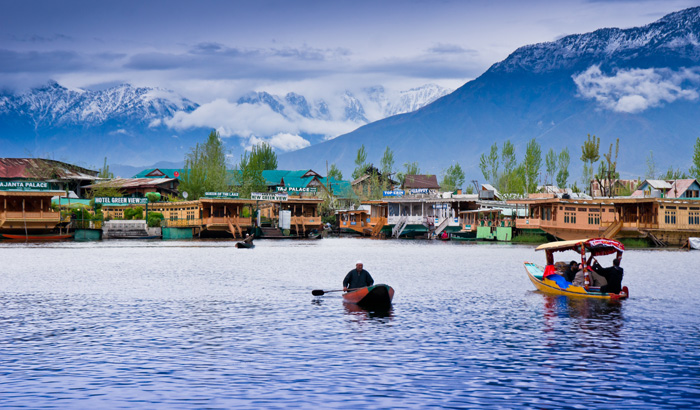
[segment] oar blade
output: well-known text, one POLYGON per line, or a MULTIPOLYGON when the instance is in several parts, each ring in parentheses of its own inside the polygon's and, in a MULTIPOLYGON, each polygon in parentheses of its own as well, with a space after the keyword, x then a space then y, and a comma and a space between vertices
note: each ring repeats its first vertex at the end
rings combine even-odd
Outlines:
POLYGON ((317 289, 316 290, 312 290, 312 295, 316 296, 320 296, 324 295, 325 292, 323 290, 317 289))

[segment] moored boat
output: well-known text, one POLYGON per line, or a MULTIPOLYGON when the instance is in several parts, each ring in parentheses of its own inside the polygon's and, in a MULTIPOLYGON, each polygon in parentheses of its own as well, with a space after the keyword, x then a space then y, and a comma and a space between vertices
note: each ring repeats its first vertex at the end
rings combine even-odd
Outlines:
POLYGON ((344 302, 355 304, 364 308, 373 309, 390 308, 394 294, 394 290, 391 286, 384 284, 379 284, 371 286, 357 289, 343 294, 344 302))
POLYGON ((547 257, 547 266, 543 267, 529 262, 525 262, 525 268, 529 278, 538 290, 550 294, 605 299, 626 299, 629 295, 627 287, 623 287, 619 294, 601 292, 600 288, 587 285, 591 282, 588 274, 592 271, 590 265, 592 259, 596 256, 609 255, 617 252, 617 257, 621 258, 624 248, 623 244, 615 240, 600 238, 588 239, 565 241, 559 241, 541 245, 535 250, 545 250, 547 257), (562 251, 574 251, 580 253, 584 272, 585 282, 584 286, 577 286, 567 280, 555 270, 553 253, 562 251), (589 255, 588 260, 585 255, 589 255))
POLYGON ((42 241, 50 241, 61 240, 72 239, 74 234, 73 233, 67 234, 61 234, 57 235, 53 234, 43 235, 22 235, 2 233, 0 236, 5 239, 13 240, 17 240, 42 241))
POLYGON ((255 246, 252 241, 247 242, 245 241, 240 241, 242 242, 238 242, 235 244, 236 248, 250 249, 255 247, 255 246))

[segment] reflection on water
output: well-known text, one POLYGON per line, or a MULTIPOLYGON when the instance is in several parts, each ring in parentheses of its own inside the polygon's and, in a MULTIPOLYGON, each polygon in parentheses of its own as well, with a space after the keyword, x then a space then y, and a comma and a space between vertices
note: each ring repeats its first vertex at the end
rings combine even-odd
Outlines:
POLYGON ((634 296, 620 302, 548 296, 534 291, 521 263, 538 257, 531 246, 436 243, 424 241, 370 241, 351 239, 315 241, 256 241, 256 249, 241 251, 222 241, 117 242, 42 244, 0 244, 0 408, 138 408, 161 409, 222 408, 604 408, 700 408, 700 315, 700 276, 686 267, 697 265, 697 253, 629 251, 625 254, 625 282, 634 296), (368 311, 344 302, 339 292, 313 298, 311 289, 336 289, 359 257, 376 280, 396 288, 393 308, 385 312, 368 311))

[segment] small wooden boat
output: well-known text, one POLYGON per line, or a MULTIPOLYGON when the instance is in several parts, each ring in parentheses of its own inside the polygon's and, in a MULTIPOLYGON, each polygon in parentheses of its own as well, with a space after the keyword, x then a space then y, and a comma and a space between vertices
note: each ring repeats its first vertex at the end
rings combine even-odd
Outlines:
POLYGON ((321 237, 322 237, 320 232, 310 232, 307 236, 308 239, 321 239, 321 237))
POLYGON ((590 263, 593 257, 615 253, 619 259, 624 251, 624 245, 616 240, 603 238, 589 239, 561 241, 540 245, 536 250, 545 250, 547 257, 547 268, 525 261, 525 268, 529 278, 538 290, 549 294, 604 299, 625 299, 630 295, 625 285, 619 294, 601 292, 600 288, 589 286, 575 286, 555 271, 553 253, 572 250, 580 253, 586 282, 589 282, 588 275, 591 270, 590 263), (586 259, 587 254, 591 255, 586 259))
POLYGON ((238 242, 235 244, 236 248, 250 249, 255 247, 255 246, 252 241, 247 242, 245 241, 240 241, 242 242, 238 242))
POLYGON ((5 239, 14 240, 19 240, 26 241, 24 240, 35 241, 47 241, 64 240, 73 238, 74 233, 57 235, 53 234, 43 235, 19 235, 3 233, 0 236, 5 239))
POLYGON ((354 304, 367 309, 388 309, 391 305, 394 294, 394 289, 388 285, 384 284, 380 284, 357 289, 343 294, 344 302, 354 304))

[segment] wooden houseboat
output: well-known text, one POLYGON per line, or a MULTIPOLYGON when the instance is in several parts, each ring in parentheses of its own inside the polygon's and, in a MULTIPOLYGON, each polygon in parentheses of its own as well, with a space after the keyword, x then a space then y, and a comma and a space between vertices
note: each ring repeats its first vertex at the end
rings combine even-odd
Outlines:
POLYGON ((60 212, 53 211, 51 207, 51 198, 58 195, 65 195, 65 191, 14 191, 0 190, 0 234, 36 235, 41 234, 47 234, 55 230, 61 219, 60 212))
POLYGON ((512 239, 515 222, 513 210, 496 207, 483 207, 478 209, 465 211, 460 212, 460 219, 462 230, 455 235, 467 239, 488 240, 509 241, 512 239))
POLYGON ((404 196, 404 191, 386 191, 393 193, 400 193, 401 197, 394 197, 386 196, 382 201, 365 201, 362 205, 370 207, 357 210, 339 211, 340 227, 375 237, 379 236, 404 237, 435 237, 443 232, 454 233, 462 230, 459 218, 459 212, 470 209, 476 209, 477 195, 464 195, 454 196, 449 193, 442 194, 434 193, 422 189, 404 196))
POLYGON ((546 198, 515 200, 507 202, 525 207, 527 216, 516 218, 516 228, 523 231, 534 230, 541 230, 562 240, 572 240, 580 238, 646 238, 657 245, 667 245, 680 246, 687 243, 688 237, 700 235, 700 201, 683 199, 647 198, 623 197, 617 198, 574 199, 546 198))
POLYGON ((235 238, 241 238, 245 237, 246 233, 252 233, 255 226, 253 217, 255 205, 255 201, 250 199, 228 198, 220 198, 204 197, 199 199, 201 210, 201 233, 205 236, 217 236, 230 234, 235 238))

